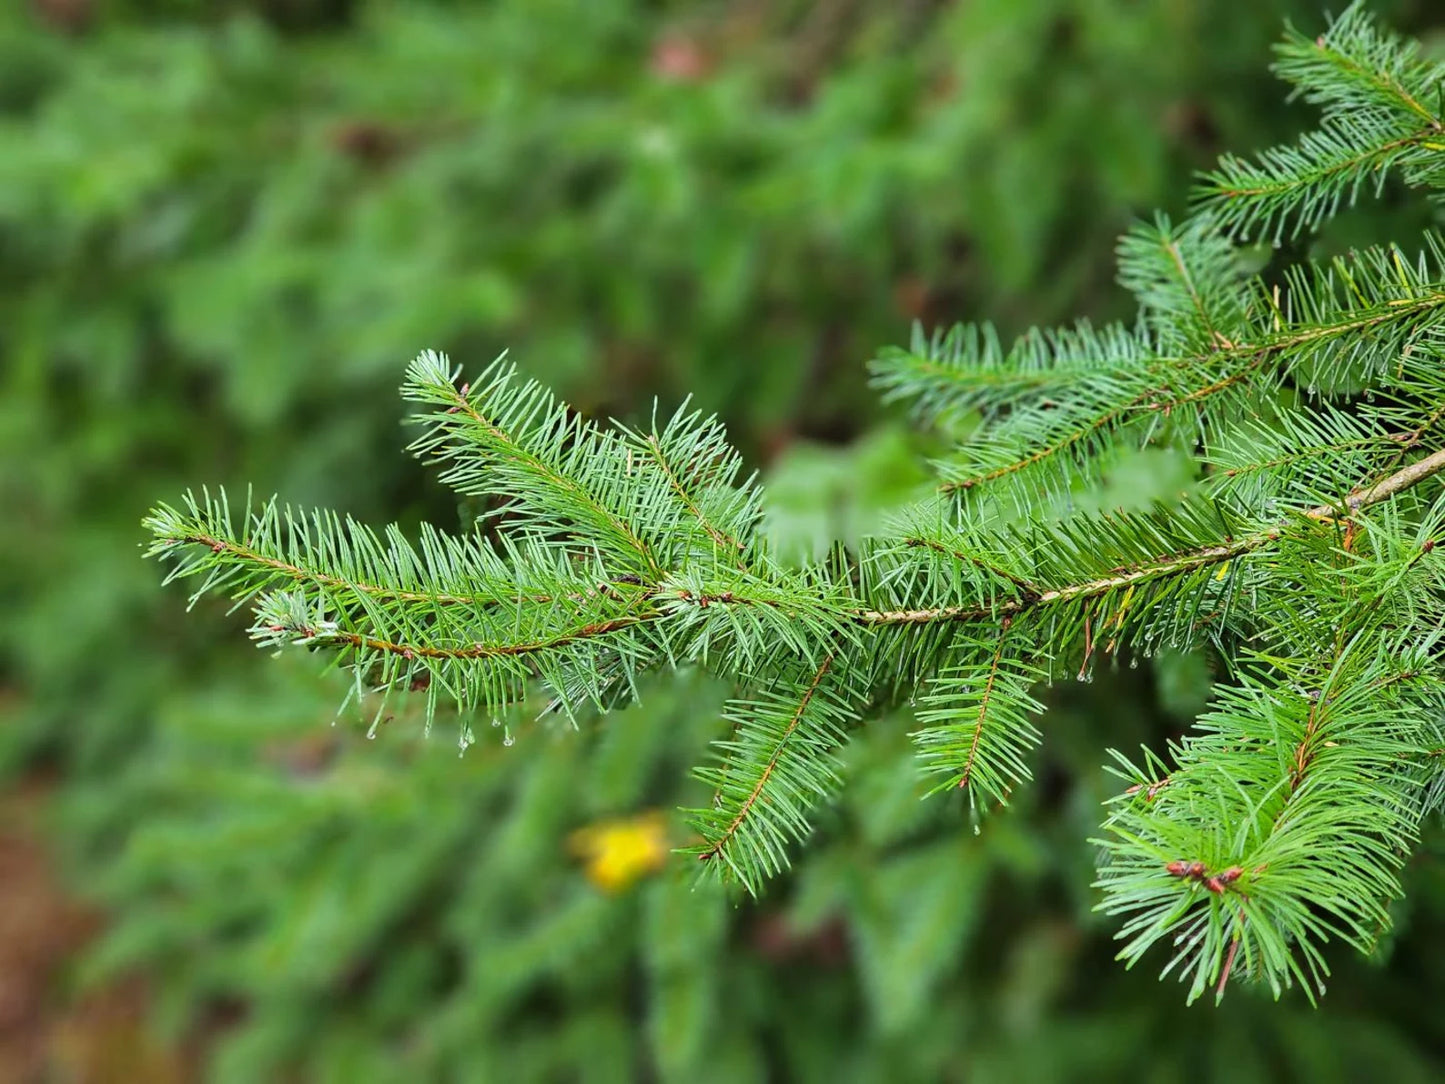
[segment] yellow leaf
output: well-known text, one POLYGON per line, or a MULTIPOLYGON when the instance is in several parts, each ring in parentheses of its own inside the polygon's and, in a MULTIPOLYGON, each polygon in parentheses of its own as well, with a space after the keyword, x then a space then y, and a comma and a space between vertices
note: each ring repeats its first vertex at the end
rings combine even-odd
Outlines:
POLYGON ((601 821, 578 830, 569 839, 570 850, 584 861, 586 877, 599 888, 610 893, 622 891, 640 878, 655 872, 662 867, 670 850, 664 817, 659 811, 648 811, 632 817, 601 821))

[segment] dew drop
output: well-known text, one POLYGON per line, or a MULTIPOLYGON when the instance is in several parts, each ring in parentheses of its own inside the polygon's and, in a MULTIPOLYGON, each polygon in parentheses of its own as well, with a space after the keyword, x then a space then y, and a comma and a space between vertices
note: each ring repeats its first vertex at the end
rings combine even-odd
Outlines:
POLYGON ((973 832, 975 836, 981 835, 981 826, 976 823, 973 827, 973 832))
POLYGON ((491 726, 495 728, 501 726, 501 720, 495 717, 491 722, 491 726))

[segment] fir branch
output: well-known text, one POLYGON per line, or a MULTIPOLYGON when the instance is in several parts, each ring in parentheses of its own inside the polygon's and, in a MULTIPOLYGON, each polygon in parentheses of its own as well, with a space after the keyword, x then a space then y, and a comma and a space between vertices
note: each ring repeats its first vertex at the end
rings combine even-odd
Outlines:
POLYGON ((725 431, 715 418, 704 418, 697 412, 689 413, 685 401, 659 433, 655 415, 649 432, 618 427, 630 453, 634 448, 640 461, 650 464, 663 478, 670 493, 685 511, 691 525, 699 529, 709 542, 740 570, 748 570, 748 552, 743 538, 756 529, 760 514, 757 492, 751 477, 740 485, 734 483, 741 471, 741 458, 728 442, 725 431))
POLYGON ((1344 644, 1316 690, 1302 691, 1293 672, 1284 680, 1251 675, 1202 720, 1194 737, 1176 751, 1178 765, 1162 786, 1137 769, 1128 773, 1135 781, 1106 825, 1103 911, 1131 916, 1119 934, 1128 941, 1120 956, 1132 964, 1155 942, 1171 937, 1176 950, 1165 972, 1178 968, 1191 983, 1191 1001, 1212 985, 1219 997, 1238 960, 1248 975, 1279 988, 1299 980, 1312 998, 1326 971, 1318 944, 1335 935, 1362 945, 1384 919, 1383 902, 1398 891, 1393 872, 1413 833, 1412 786, 1400 773, 1400 757, 1414 748, 1419 714, 1407 698, 1381 704, 1379 687, 1360 679, 1391 660, 1358 652, 1362 637, 1344 644), (1289 735, 1289 755, 1271 747, 1289 735))
POLYGON ((500 358, 482 374, 478 389, 455 387, 456 373, 443 355, 428 351, 419 356, 408 371, 404 394, 409 399, 442 408, 427 418, 428 432, 412 444, 414 453, 452 464, 442 477, 465 494, 503 496, 524 522, 551 534, 559 524, 571 524, 584 542, 605 547, 622 567, 639 573, 654 583, 664 572, 659 558, 635 530, 622 495, 628 490, 619 475, 616 453, 597 429, 570 417, 537 383, 515 384, 516 369, 500 358))
MULTIPOLYGON (((261 573, 254 588, 259 592, 272 586, 265 570, 275 573, 277 579, 316 586, 338 592, 360 594, 384 602, 421 603, 445 606, 481 607, 506 604, 531 603, 542 605, 557 601, 553 596, 539 594, 513 595, 456 594, 444 591, 431 592, 423 588, 401 588, 342 577, 314 567, 304 567, 280 557, 269 555, 236 541, 205 532, 166 532, 162 531, 162 546, 200 546, 217 556, 217 564, 234 564, 250 567, 261 573)), ((579 602, 602 593, 596 589, 567 595, 567 600, 579 602)))
POLYGON ((1417 47, 1376 29, 1361 4, 1354 4, 1315 40, 1292 31, 1280 51, 1276 71, 1297 85, 1306 100, 1325 108, 1318 130, 1305 135, 1297 146, 1267 150, 1252 163, 1227 155, 1199 191, 1199 206, 1217 216, 1234 233, 1256 232, 1279 239, 1292 224, 1294 234, 1316 227, 1346 202, 1353 203, 1362 187, 1372 184, 1377 194, 1389 173, 1398 169, 1412 186, 1439 187, 1445 180, 1439 157, 1445 146, 1445 119, 1423 103, 1438 94, 1445 68, 1422 61, 1417 47))
POLYGON ((1039 591, 1019 599, 1002 600, 992 605, 965 606, 886 611, 862 610, 853 615, 855 622, 870 626, 915 625, 1014 618, 1029 611, 1056 603, 1085 600, 1144 583, 1219 564, 1252 551, 1278 538, 1278 534, 1266 532, 1231 543, 1204 547, 1138 566, 1126 572, 1039 591))
POLYGON ((960 646, 958 653, 968 661, 947 668, 930 682, 916 717, 922 726, 911 735, 925 770, 946 777, 937 789, 965 789, 974 813, 993 805, 1004 806, 1013 788, 1031 776, 1025 759, 1040 737, 1029 718, 1043 709, 1028 691, 1046 677, 1041 670, 1010 656, 1012 619, 1004 617, 993 648, 980 640, 960 646))
MULTIPOLYGON (((1410 464, 1379 482, 1349 495, 1343 502, 1343 507, 1352 512, 1386 500, 1422 482, 1445 469, 1445 449, 1441 449, 1410 464)), ((1328 515, 1330 506, 1322 506, 1309 512, 1310 518, 1322 519, 1328 515)))
POLYGON ((1025 599, 1039 594, 1038 589, 1029 581, 1004 567, 995 561, 980 554, 952 548, 935 539, 913 536, 906 536, 901 541, 902 545, 909 547, 922 547, 971 565, 993 576, 1006 581, 1013 585, 1025 599))
POLYGON ((1248 297, 1233 245, 1206 219, 1195 219, 1177 228, 1162 214, 1152 225, 1138 225, 1127 233, 1118 247, 1119 281, 1136 296, 1153 338, 1166 349, 1197 352, 1234 346, 1233 338, 1247 331, 1246 312, 1248 297))
MULTIPOLYGON (((705 842, 705 848, 696 856, 701 860, 709 860, 718 857, 735 836, 753 808, 776 769, 789 741, 803 718, 820 684, 833 664, 835 654, 828 654, 815 672, 768 758, 763 769, 751 786, 732 818, 716 837, 705 842)), ((715 793, 715 802, 720 803, 722 794, 727 788, 726 776, 719 780, 718 789, 715 793)))
POLYGON ((1400 133, 1383 116, 1364 116, 1349 122, 1338 120, 1324 123, 1319 131, 1306 135, 1297 148, 1275 148, 1262 153, 1255 164, 1227 155, 1214 173, 1209 174, 1199 197, 1200 209, 1218 216, 1223 223, 1240 233, 1255 232, 1280 240, 1292 221, 1294 235, 1316 228, 1344 203, 1354 204, 1363 185, 1373 180, 1375 196, 1380 195, 1390 170, 1430 164, 1441 147, 1438 129, 1432 126, 1400 133))
POLYGON ((979 707, 971 729, 967 750, 957 786, 962 789, 969 786, 978 761, 979 747, 999 674, 1007 631, 1011 622, 1009 618, 1004 618, 998 646, 991 659, 979 698, 979 707))
POLYGON ((730 738, 714 744, 721 755, 720 764, 696 769, 695 776, 713 788, 715 797, 710 808, 688 810, 689 820, 703 842, 686 850, 704 863, 704 874, 736 882, 755 895, 766 878, 786 867, 788 843, 801 840, 812 830, 807 815, 813 805, 829 796, 839 783, 835 751, 843 740, 843 727, 855 717, 857 699, 856 678, 836 652, 829 652, 816 667, 788 663, 752 698, 732 702, 728 710, 734 726, 730 738))
POLYGON ((1411 118, 1435 130, 1445 130, 1440 116, 1422 103, 1438 93, 1442 79, 1442 67, 1422 59, 1418 44, 1377 27, 1363 0, 1358 0, 1334 20, 1322 35, 1312 38, 1291 28, 1278 48, 1274 72, 1295 85, 1306 101, 1323 107, 1327 117, 1366 108, 1386 109, 1411 118))
POLYGON ((268 627, 270 631, 297 636, 301 642, 330 646, 350 647, 400 656, 406 658, 465 660, 480 660, 527 655, 552 650, 581 641, 601 638, 649 620, 654 620, 660 615, 654 611, 580 626, 548 639, 532 642, 473 643, 468 645, 450 647, 424 643, 398 643, 337 629, 324 629, 310 623, 294 628, 279 624, 268 627))
MULTIPOLYGON (((1318 321, 1278 331, 1255 343, 1243 343, 1211 350, 1176 362, 1177 375, 1166 382, 1145 384, 1142 388, 1127 380, 1109 390, 1105 407, 1074 422, 1091 405, 1084 399, 1080 407, 1069 411, 1024 411, 991 430, 989 444, 976 437, 959 451, 968 458, 944 464, 946 479, 939 486, 940 493, 960 493, 1048 463, 1097 452, 1099 441, 1132 423, 1169 416, 1186 407, 1196 416, 1210 400, 1259 376, 1270 365, 1277 371, 1303 354, 1313 355, 1356 338, 1379 335, 1382 328, 1393 327, 1409 334, 1418 331, 1421 320, 1445 317, 1445 288, 1422 292, 1411 283, 1406 297, 1383 297, 1367 309, 1316 313, 1318 321), (1197 373, 1194 386, 1181 391, 1178 380, 1197 373), (1018 446, 1029 446, 1024 454, 1012 454, 1018 446)), ((1045 480, 1057 485, 1070 477, 1068 466, 1054 479, 1045 480)))
MULTIPOLYGON (((669 463, 656 435, 649 435, 645 440, 645 445, 654 458, 658 467, 665 475, 669 485, 711 539, 723 550, 742 552, 744 546, 736 538, 712 524, 699 506, 693 494, 684 486, 677 473, 669 463)), ((739 555, 739 568, 746 568, 739 555)))
MULTIPOLYGON (((1204 545, 1139 562, 1117 573, 1041 589, 1032 583, 1022 596, 980 603, 892 610, 863 609, 851 614, 853 622, 866 626, 925 625, 943 623, 1009 620, 1054 605, 1084 601, 1221 565, 1253 553, 1279 541, 1291 530, 1291 520, 1282 520, 1271 526, 1226 542, 1204 545)), ((1350 493, 1338 501, 1317 505, 1298 513, 1305 521, 1333 522, 1396 496, 1445 470, 1445 448, 1411 463, 1385 479, 1350 493)), ((911 548, 919 546, 921 539, 906 539, 904 545, 911 548)), ((926 546, 936 552, 940 547, 926 546)))
POLYGON ((941 490, 850 550, 796 568, 778 560, 761 528, 761 495, 717 422, 683 406, 664 424, 602 426, 582 418, 499 359, 472 387, 432 351, 412 363, 404 393, 424 409, 415 452, 442 465, 447 483, 492 502, 490 530, 456 537, 425 527, 415 541, 324 512, 301 514, 268 501, 234 522, 225 495, 191 495, 146 517, 150 549, 175 578, 256 608, 252 636, 263 646, 325 648, 354 673, 354 692, 424 691, 429 717, 444 697, 464 714, 502 711, 541 687, 562 711, 607 710, 634 697, 645 671, 697 663, 737 683, 728 732, 697 776, 714 791, 710 807, 691 811, 703 871, 755 891, 780 870, 840 781, 838 752, 850 728, 887 704, 918 702, 917 758, 979 810, 1003 804, 1025 778, 1037 735, 1035 685, 1125 648, 1144 656, 1209 640, 1226 672, 1210 708, 1167 756, 1146 752, 1137 766, 1115 753, 1126 785, 1105 823, 1102 909, 1121 917, 1122 958, 1132 964, 1163 940, 1193 999, 1242 978, 1316 993, 1327 970, 1325 942, 1340 939, 1368 951, 1383 928, 1419 818, 1445 803, 1440 717, 1445 716, 1445 563, 1432 556, 1445 534, 1444 449, 1437 438, 1445 405, 1445 243, 1431 233, 1413 258, 1391 245, 1245 283, 1231 236, 1312 227, 1392 169, 1418 188, 1445 188, 1445 121, 1437 113, 1445 69, 1372 24, 1357 4, 1317 39, 1291 35, 1277 68, 1325 113, 1319 130, 1250 162, 1227 158, 1202 186, 1202 215, 1135 228, 1119 245, 1120 278, 1140 304, 1135 325, 1030 332, 1006 347, 986 324, 926 335, 873 361, 874 384, 927 422, 966 436, 940 468, 941 490), (1169 443, 1205 468, 1197 492, 1138 512, 1076 512, 1076 491, 1149 443, 1169 443))
POLYGON ((936 330, 931 337, 915 324, 909 349, 887 348, 869 364, 873 386, 881 391, 884 402, 910 400, 914 416, 925 424, 954 425, 975 411, 989 418, 1042 398, 1047 403, 1066 397, 1082 382, 1106 368, 1129 368, 1148 363, 1154 352, 1146 338, 1118 324, 1098 328, 1083 321, 1073 328, 1032 330, 1005 348, 991 324, 957 325, 946 331, 936 330))

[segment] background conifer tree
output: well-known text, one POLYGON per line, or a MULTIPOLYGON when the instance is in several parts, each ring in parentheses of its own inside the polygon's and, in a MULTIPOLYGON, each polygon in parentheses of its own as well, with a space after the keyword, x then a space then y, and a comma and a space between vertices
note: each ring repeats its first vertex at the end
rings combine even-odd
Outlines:
MULTIPOLYGON (((754 898, 671 851, 698 842, 686 820, 715 790, 689 773, 730 730, 727 678, 658 668, 632 705, 570 721, 541 707, 463 728, 445 706, 425 737, 426 696, 397 692, 381 715, 335 711, 354 676, 319 650, 256 651, 244 636, 252 611, 212 596, 196 612, 135 549, 144 510, 193 484, 257 490, 419 537, 421 521, 454 533, 489 504, 457 495, 402 447, 404 362, 432 345, 476 376, 500 351, 582 414, 644 430, 683 402, 720 418, 759 486, 767 548, 788 567, 853 551, 938 484, 929 467, 967 432, 972 416, 944 414, 910 426, 907 400, 881 405, 865 361, 910 325, 991 317, 1004 344, 1032 325, 1132 319, 1138 305, 1116 279, 1117 237, 1157 207, 1183 222, 1195 171, 1295 136, 1319 111, 1286 98, 1267 61, 1286 19, 1312 39, 1327 25, 1320 0, 1037 0, 454 3, 449 0, 29 0, 0 7, 0 683, 0 1079, 294 1080, 1003 1079, 1436 1080, 1445 1037, 1433 994, 1445 984, 1445 832, 1426 819, 1374 953, 1329 945, 1330 994, 1317 1005, 1230 980, 1224 1002, 1203 1012, 1159 987, 1162 947, 1131 970, 1112 964, 1120 920, 1095 910, 1100 804, 1123 789, 1105 749, 1167 751, 1205 709, 1220 668, 1208 648, 1098 657, 1088 683, 1058 677, 1029 690, 1046 710, 1005 814, 972 818, 968 793, 919 768, 919 700, 872 712, 837 752, 841 786, 809 812, 810 837, 754 898)), ((1394 239, 1412 252, 1435 213, 1428 199, 1390 180, 1308 233, 1238 250, 1250 273, 1394 239)), ((1198 464, 1188 449, 1152 442, 1068 494, 1073 511, 1142 510, 1191 486, 1198 464)), ((1373 12, 1438 58, 1440 11, 1420 0, 1375 0, 1373 12)))

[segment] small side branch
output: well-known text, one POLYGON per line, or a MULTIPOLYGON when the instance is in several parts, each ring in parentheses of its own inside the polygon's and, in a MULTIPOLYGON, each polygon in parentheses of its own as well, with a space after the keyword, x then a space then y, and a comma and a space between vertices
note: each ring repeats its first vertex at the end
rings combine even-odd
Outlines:
MULTIPOLYGON (((1402 468, 1378 483, 1351 493, 1344 502, 1347 509, 1353 511, 1384 501, 1425 480, 1445 469, 1445 449, 1441 449, 1402 468)), ((1310 518, 1320 520, 1334 517, 1338 510, 1333 506, 1321 506, 1306 513, 1310 518)))
POLYGON ((789 740, 797 728, 820 685, 831 668, 836 654, 830 653, 823 661, 813 676, 783 732, 779 738, 765 767, 735 815, 721 834, 709 844, 708 849, 698 854, 699 860, 708 860, 717 857, 734 837, 759 799, 786 749, 789 740))
POLYGON ((949 548, 934 540, 917 537, 909 537, 904 540, 904 545, 913 548, 925 548, 965 563, 971 564, 981 570, 1012 583, 1026 597, 1039 595, 1038 589, 1025 579, 994 563, 977 555, 949 548))
POLYGON ((1003 633, 1000 637, 1000 641, 991 661, 989 671, 981 697, 969 749, 958 785, 959 789, 967 789, 971 778, 994 690, 998 677, 1007 631, 1013 619, 1005 617, 1003 624, 1003 633))
POLYGON ((1181 394, 1170 383, 1157 384, 1116 405, 1111 406, 1075 428, 1011 462, 965 478, 942 483, 938 488, 940 493, 957 493, 1014 474, 1086 443, 1092 436, 1123 424, 1136 415, 1164 413, 1208 399, 1248 379, 1279 353, 1352 333, 1364 332, 1383 324, 1415 318, 1427 312, 1445 308, 1445 291, 1435 290, 1418 296, 1398 299, 1325 325, 1292 329, 1253 343, 1232 344, 1216 339, 1217 349, 1178 359, 1170 366, 1182 369, 1215 360, 1227 366, 1223 374, 1209 384, 1181 394))
MULTIPOLYGON (((1025 598, 1004 600, 990 606, 958 606, 895 611, 861 610, 851 615, 853 621, 865 625, 922 625, 940 622, 1008 618, 1051 603, 1093 597, 1120 588, 1219 563, 1264 547, 1282 537, 1283 525, 1227 544, 1204 547, 1136 568, 1118 575, 1046 590, 1025 598)), ((1356 511, 1391 498, 1445 470, 1445 448, 1404 467, 1378 483, 1354 491, 1341 502, 1346 511, 1356 511)), ((1307 519, 1323 522, 1338 518, 1342 509, 1335 505, 1322 505, 1303 513, 1307 519)))
MULTIPOLYGON (((425 658, 441 660, 478 660, 529 655, 586 640, 597 639, 662 616, 654 612, 616 618, 583 626, 547 640, 508 644, 487 644, 479 643, 458 647, 439 647, 434 645, 401 643, 348 631, 310 627, 291 630, 324 645, 347 647, 395 655, 405 658, 425 658)), ((272 631, 279 632, 289 631, 282 626, 273 626, 272 631)))
POLYGON ((713 524, 706 516, 667 459, 665 452, 656 434, 648 434, 645 443, 651 456, 673 491, 698 523, 720 549, 734 556, 739 568, 746 571, 746 566, 742 559, 743 545, 737 538, 713 524))
MULTIPOLYGON (((270 556, 232 540, 202 533, 189 533, 173 536, 165 540, 168 544, 204 546, 217 555, 224 555, 242 563, 269 570, 277 576, 288 578, 299 583, 309 583, 334 590, 348 591, 382 601, 468 606, 481 606, 524 603, 549 604, 558 600, 548 595, 508 597, 416 591, 396 588, 335 576, 270 556)), ((569 595, 570 601, 583 601, 588 596, 581 594, 569 595)))

